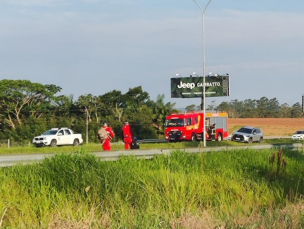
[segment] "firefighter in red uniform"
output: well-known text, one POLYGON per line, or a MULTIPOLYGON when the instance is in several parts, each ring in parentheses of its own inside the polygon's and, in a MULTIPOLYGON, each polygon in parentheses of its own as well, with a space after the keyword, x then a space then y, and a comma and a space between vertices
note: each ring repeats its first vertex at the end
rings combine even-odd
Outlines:
POLYGON ((112 138, 114 138, 115 135, 112 129, 109 127, 108 126, 106 122, 103 123, 103 128, 107 131, 108 135, 108 138, 104 140, 103 139, 102 146, 103 150, 106 151, 111 150, 111 147, 110 142, 112 138))
POLYGON ((131 149, 130 148, 130 146, 132 142, 132 135, 129 123, 127 122, 129 121, 125 121, 124 124, 124 126, 122 128, 122 138, 125 145, 125 150, 131 149))

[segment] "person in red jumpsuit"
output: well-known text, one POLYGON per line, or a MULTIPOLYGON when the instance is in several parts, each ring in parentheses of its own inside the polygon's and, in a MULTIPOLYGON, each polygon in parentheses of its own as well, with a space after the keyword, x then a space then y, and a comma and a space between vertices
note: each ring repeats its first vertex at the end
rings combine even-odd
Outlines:
POLYGON ((131 149, 130 148, 130 146, 132 142, 132 135, 129 123, 127 122, 129 121, 125 121, 124 124, 124 126, 122 128, 122 137, 124 144, 125 150, 131 149))
POLYGON ((102 144, 101 142, 103 150, 106 151, 111 150, 111 147, 110 142, 112 138, 114 138, 115 135, 112 129, 108 126, 106 122, 103 123, 103 128, 107 131, 108 135, 108 138, 102 141, 102 144))

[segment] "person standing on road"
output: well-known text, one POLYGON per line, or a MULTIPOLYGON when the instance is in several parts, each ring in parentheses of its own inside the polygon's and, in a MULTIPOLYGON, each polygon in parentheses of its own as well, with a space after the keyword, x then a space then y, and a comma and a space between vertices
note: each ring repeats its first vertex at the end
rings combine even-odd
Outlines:
POLYGON ((127 122, 129 121, 125 121, 124 124, 124 126, 122 128, 122 139, 124 143, 125 149, 125 150, 129 150, 132 142, 132 135, 129 123, 127 122))
POLYGON ((115 135, 112 129, 108 126, 107 122, 103 122, 103 124, 102 128, 104 128, 106 130, 108 137, 105 139, 101 141, 103 150, 106 151, 111 150, 111 147, 110 142, 112 138, 114 138, 115 135))

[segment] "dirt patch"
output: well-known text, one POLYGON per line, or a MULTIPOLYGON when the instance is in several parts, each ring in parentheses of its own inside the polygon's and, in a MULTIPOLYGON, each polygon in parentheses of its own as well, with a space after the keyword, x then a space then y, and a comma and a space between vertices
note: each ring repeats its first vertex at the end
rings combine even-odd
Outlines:
POLYGON ((230 133, 245 125, 249 126, 253 126, 261 128, 265 136, 290 136, 295 132, 298 130, 304 130, 304 118, 229 118, 228 121, 228 125, 229 133, 230 133))

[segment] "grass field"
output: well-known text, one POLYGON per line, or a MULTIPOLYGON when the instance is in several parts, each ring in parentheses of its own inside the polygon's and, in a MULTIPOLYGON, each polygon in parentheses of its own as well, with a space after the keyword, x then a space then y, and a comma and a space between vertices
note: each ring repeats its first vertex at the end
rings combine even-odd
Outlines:
MULTIPOLYGON (((32 145, 28 146, 21 147, 23 146, 11 147, 9 148, 3 144, 0 148, 0 154, 28 154, 51 153, 71 153, 79 151, 94 152, 98 152, 102 151, 101 145, 96 143, 90 143, 88 144, 83 144, 76 147, 72 146, 52 147, 46 146, 48 147, 41 147, 37 148, 32 145)), ((198 142, 183 141, 185 142, 149 143, 140 143, 140 149, 170 149, 175 150, 189 148, 202 148, 202 142, 198 142)), ((244 143, 228 141, 220 141, 222 142, 214 141, 207 141, 206 144, 207 147, 230 146, 247 146, 249 143, 244 143)), ((280 139, 264 139, 261 144, 282 144, 303 143, 303 141, 295 141, 290 138, 284 138, 280 139)), ((124 146, 122 142, 118 143, 111 143, 111 150, 114 151, 120 150, 124 150, 124 146)), ((252 144, 258 144, 257 142, 252 144)))
POLYGON ((24 166, 20 165, 7 168, 0 168, 0 228, 48 228, 52 229, 75 228, 136 228, 201 229, 217 228, 221 229, 248 228, 264 229, 269 228, 285 229, 304 228, 304 182, 303 178, 304 168, 304 159, 302 151, 292 151, 286 148, 282 151, 272 150, 255 150, 247 149, 221 152, 209 152, 198 154, 188 154, 175 150, 170 156, 159 155, 150 160, 138 160, 133 157, 122 157, 117 161, 101 161, 83 150, 72 153, 59 154, 40 163, 24 166))
MULTIPOLYGON (((138 160, 132 156, 122 157, 117 161, 101 161, 89 153, 102 150, 100 144, 85 144, 81 146, 49 147, 36 148, 32 146, 6 148, 0 146, 0 154, 56 153, 54 157, 46 159, 40 163, 29 165, 19 165, 0 169, 0 228, 48 228, 52 229, 75 228, 142 228, 197 229, 217 228, 221 229, 248 228, 256 228, 260 229, 273 228, 283 229, 304 228, 304 182, 303 178, 304 166, 303 149, 292 150, 284 149, 280 155, 278 149, 262 150, 226 150, 222 152, 207 152, 199 154, 187 154, 178 150, 188 147, 199 147, 200 142, 180 142, 172 143, 140 144, 141 149, 161 148, 172 149, 171 156, 159 155, 150 160, 138 160)), ((208 147, 245 145, 249 144, 227 141, 206 143, 208 147)), ((237 119, 232 123, 236 129, 243 125, 263 126, 254 123, 263 123, 261 119, 256 122, 237 119)), ((263 144, 282 144, 295 142, 290 139, 263 140, 263 144)), ((123 144, 112 144, 112 150, 123 150, 123 144)), ((269 136, 277 135, 270 132, 269 136)))

